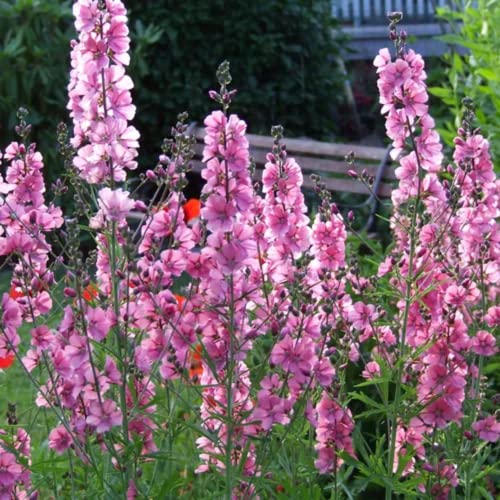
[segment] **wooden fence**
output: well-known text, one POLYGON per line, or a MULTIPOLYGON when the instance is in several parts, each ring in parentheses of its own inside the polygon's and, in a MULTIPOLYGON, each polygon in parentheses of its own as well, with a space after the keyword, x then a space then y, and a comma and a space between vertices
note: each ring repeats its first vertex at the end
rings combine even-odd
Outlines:
POLYGON ((369 25, 374 25, 387 24, 387 20, 386 13, 392 11, 400 11, 404 13, 404 17, 405 23, 422 23, 435 22, 435 17, 436 7, 442 7, 450 3, 446 0, 333 0, 332 5, 332 13, 334 17, 340 20, 342 24, 349 26, 357 27, 369 25))

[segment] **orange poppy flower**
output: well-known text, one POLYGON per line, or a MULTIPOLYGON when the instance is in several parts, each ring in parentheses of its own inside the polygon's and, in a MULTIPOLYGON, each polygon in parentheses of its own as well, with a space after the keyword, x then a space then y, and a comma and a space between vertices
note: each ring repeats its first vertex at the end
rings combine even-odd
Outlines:
POLYGON ((201 204, 200 200, 195 198, 191 198, 183 205, 184 217, 185 222, 188 223, 193 220, 199 218, 200 214, 201 204))
POLYGON ((203 373, 203 367, 201 362, 202 358, 202 348, 201 344, 197 344, 194 349, 190 355, 190 359, 189 378, 195 382, 198 382, 199 378, 203 373))
POLYGON ((183 307, 183 305, 185 301, 185 297, 180 295, 174 294, 175 299, 176 297, 177 302, 177 306, 179 311, 181 311, 183 307))
POLYGON ((85 301, 90 303, 91 302, 98 296, 98 289, 93 283, 89 283, 91 284, 87 285, 83 292, 82 296, 85 301))
POLYGON ((24 296, 24 294, 21 288, 12 286, 9 291, 9 297, 15 300, 15 299, 20 298, 24 296))
POLYGON ((6 369, 10 367, 13 363, 15 359, 15 356, 12 352, 5 357, 0 357, 0 369, 6 369))

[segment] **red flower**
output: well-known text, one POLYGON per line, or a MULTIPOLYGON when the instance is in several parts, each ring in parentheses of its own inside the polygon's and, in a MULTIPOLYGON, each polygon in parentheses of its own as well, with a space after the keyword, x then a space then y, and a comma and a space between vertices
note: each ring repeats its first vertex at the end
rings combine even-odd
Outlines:
POLYGON ((9 291, 9 297, 15 300, 24 296, 24 294, 21 288, 12 286, 9 291))
POLYGON ((174 294, 175 299, 176 297, 177 302, 177 306, 179 311, 181 311, 182 310, 185 299, 185 297, 177 294, 174 294))
POLYGON ((6 369, 10 367, 13 363, 15 359, 15 355, 13 353, 9 353, 6 357, 0 357, 0 369, 6 369))
POLYGON ((96 286, 94 284, 90 283, 91 284, 87 285, 83 292, 82 296, 85 301, 89 303, 94 301, 93 300, 98 296, 98 290, 96 286))
POLYGON ((198 382, 199 378, 203 373, 203 367, 201 362, 202 358, 202 348, 201 344, 197 344, 194 349, 190 356, 189 378, 193 380, 195 383, 198 382))
POLYGON ((195 198, 191 198, 183 205, 184 217, 185 222, 188 223, 193 220, 200 216, 200 211, 201 205, 200 200, 195 198))

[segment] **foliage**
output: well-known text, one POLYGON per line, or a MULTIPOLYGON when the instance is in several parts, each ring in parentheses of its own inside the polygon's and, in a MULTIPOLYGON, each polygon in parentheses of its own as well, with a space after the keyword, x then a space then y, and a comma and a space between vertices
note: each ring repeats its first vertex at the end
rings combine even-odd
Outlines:
MULTIPOLYGON (((31 109, 31 120, 34 127, 34 139, 44 146, 55 143, 57 123, 66 118, 65 109, 67 78, 68 47, 72 21, 70 1, 55 2, 51 0, 5 0, 0 2, 0 120, 3 136, 13 138, 12 132, 16 121, 16 111, 21 105, 31 109)), ((50 164, 56 159, 56 152, 47 147, 50 164)), ((57 170, 52 176, 49 170, 50 182, 57 177, 57 170)))
POLYGON ((460 126, 460 117, 461 101, 466 96, 472 98, 476 107, 476 114, 479 125, 490 142, 494 158, 500 158, 500 73, 498 69, 500 65, 500 0, 482 0, 462 2, 455 0, 454 8, 439 8, 438 13, 452 27, 452 33, 440 37, 440 39, 450 44, 451 51, 443 56, 448 65, 447 81, 442 81, 439 86, 430 88, 429 92, 441 99, 448 109, 452 110, 455 116, 455 124, 443 117, 440 131, 444 140, 451 146, 456 126, 460 126), (457 46, 463 50, 456 50, 457 46))
POLYGON ((152 144, 158 145, 158 131, 168 132, 168 124, 173 122, 179 110, 188 110, 192 119, 201 122, 206 108, 206 96, 211 87, 214 61, 229 60, 235 77, 234 84, 242 95, 235 103, 234 111, 247 117, 252 133, 268 133, 270 123, 281 123, 290 135, 305 135, 318 138, 331 137, 331 133, 341 133, 336 113, 342 94, 343 78, 335 62, 343 39, 332 37, 336 24, 331 15, 331 2, 326 0, 263 0, 228 3, 221 0, 179 2, 172 0, 152 3, 130 0, 127 4, 131 11, 131 17, 140 19, 145 25, 153 24, 162 31, 162 36, 142 61, 144 71, 136 85, 135 97, 139 112, 137 124, 143 133, 143 141, 148 151, 154 151, 152 144))

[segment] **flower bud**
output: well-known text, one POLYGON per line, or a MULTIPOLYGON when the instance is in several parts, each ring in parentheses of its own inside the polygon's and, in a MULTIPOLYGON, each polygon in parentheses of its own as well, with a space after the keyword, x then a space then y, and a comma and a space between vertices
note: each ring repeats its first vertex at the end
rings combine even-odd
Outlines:
POLYGON ((211 99, 217 102, 220 102, 221 98, 220 94, 213 90, 210 90, 208 93, 210 99, 211 99))
POLYGON ((403 17, 403 13, 398 11, 391 11, 393 12, 388 12, 387 15, 388 18, 391 23, 397 23, 401 21, 403 17))
POLYGON ((64 290, 64 295, 71 298, 75 298, 77 295, 76 291, 72 288, 68 287, 65 287, 64 290))
POLYGON ((136 200, 135 203, 134 208, 139 211, 143 213, 145 213, 149 210, 148 209, 145 203, 140 200, 136 200))

